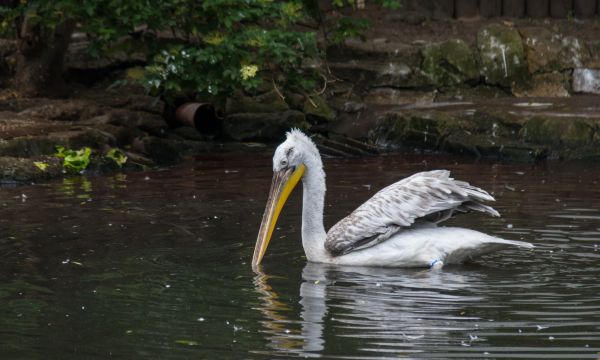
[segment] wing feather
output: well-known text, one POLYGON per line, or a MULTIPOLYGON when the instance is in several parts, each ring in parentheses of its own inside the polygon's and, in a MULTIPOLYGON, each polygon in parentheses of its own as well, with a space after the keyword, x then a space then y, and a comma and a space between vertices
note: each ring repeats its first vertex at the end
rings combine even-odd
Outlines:
POLYGON ((414 174, 381 190, 345 218, 341 220, 329 230, 325 244, 326 249, 333 255, 337 256, 376 245, 388 239, 403 229, 416 226, 424 222, 438 223, 451 217, 455 214, 476 211, 486 213, 493 216, 499 216, 498 212, 491 207, 481 203, 485 201, 494 201, 493 197, 486 192, 463 181, 457 181, 450 177, 450 172, 445 170, 436 170, 414 174))

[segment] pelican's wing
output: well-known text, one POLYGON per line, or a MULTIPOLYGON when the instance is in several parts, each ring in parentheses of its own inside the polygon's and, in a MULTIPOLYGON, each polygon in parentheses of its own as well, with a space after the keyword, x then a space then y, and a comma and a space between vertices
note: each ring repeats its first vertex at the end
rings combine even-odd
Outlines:
POLYGON ((483 201, 494 201, 494 198, 485 191, 462 181, 457 181, 450 177, 450 172, 445 170, 437 170, 418 173, 395 183, 383 189, 377 193, 348 216, 340 221, 329 230, 325 244, 326 249, 334 256, 342 255, 352 251, 363 249, 377 244, 387 239, 404 228, 408 228, 419 222, 427 222, 438 223, 449 218, 456 212, 480 211, 495 216, 499 216, 498 212, 490 206, 482 204, 483 201))

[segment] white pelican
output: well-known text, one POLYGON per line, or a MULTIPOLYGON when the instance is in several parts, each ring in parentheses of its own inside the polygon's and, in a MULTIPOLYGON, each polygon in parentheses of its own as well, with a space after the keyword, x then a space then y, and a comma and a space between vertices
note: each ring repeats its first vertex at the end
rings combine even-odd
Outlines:
POLYGON ((499 217, 497 210, 481 202, 495 200, 487 192, 462 181, 453 180, 447 170, 437 170, 418 173, 397 182, 381 190, 350 214, 335 225, 326 234, 323 223, 323 215, 326 186, 322 161, 317 148, 310 138, 297 129, 287 133, 287 138, 276 150, 273 159, 273 177, 270 191, 255 247, 252 264, 255 269, 262 260, 272 235, 278 217, 290 193, 299 181, 303 181, 302 240, 304 250, 308 261, 344 265, 392 267, 440 267, 446 264, 459 263, 483 254, 510 247, 533 248, 531 244, 525 242, 505 240, 472 230, 454 227, 440 227, 436 225, 458 213, 477 211, 499 217))

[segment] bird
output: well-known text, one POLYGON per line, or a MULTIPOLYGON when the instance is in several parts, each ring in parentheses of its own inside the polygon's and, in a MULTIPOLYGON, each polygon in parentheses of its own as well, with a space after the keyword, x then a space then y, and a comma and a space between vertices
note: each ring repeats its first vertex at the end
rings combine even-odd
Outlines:
POLYGON ((277 220, 291 192, 301 180, 303 185, 302 226, 301 235, 303 248, 308 261, 336 265, 356 266, 441 268, 445 265, 462 263, 488 253, 509 248, 532 249, 533 245, 527 242, 503 239, 466 228, 438 226, 442 222, 462 213, 479 212, 496 217, 500 216, 496 210, 483 202, 495 200, 489 193, 466 182, 453 179, 448 170, 435 170, 416 173, 382 189, 361 205, 349 215, 338 222, 326 233, 323 219, 326 185, 322 159, 317 147, 311 138, 298 129, 293 129, 286 134, 286 140, 276 148, 273 159, 273 176, 271 186, 253 254, 252 266, 255 270, 262 261, 273 234, 277 220))

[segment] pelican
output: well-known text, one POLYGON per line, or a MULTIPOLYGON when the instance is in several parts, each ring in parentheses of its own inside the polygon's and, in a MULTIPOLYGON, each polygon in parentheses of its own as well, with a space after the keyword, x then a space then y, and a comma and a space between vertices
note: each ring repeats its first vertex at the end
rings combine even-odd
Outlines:
POLYGON ((273 159, 273 177, 253 256, 252 265, 254 269, 261 263, 273 233, 277 219, 290 194, 299 181, 303 182, 302 243, 308 261, 339 265, 393 267, 422 267, 439 268, 446 264, 460 263, 491 252, 511 247, 532 248, 530 243, 502 239, 469 229, 436 226, 441 222, 457 214, 476 211, 499 217, 498 211, 482 202, 495 200, 486 191, 450 177, 450 171, 440 170, 421 172, 401 180, 379 191, 348 216, 338 222, 326 233, 323 222, 324 201, 326 189, 323 165, 318 149, 312 140, 299 130, 295 129, 287 133, 287 139, 277 147, 273 159))

